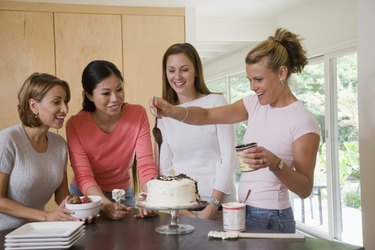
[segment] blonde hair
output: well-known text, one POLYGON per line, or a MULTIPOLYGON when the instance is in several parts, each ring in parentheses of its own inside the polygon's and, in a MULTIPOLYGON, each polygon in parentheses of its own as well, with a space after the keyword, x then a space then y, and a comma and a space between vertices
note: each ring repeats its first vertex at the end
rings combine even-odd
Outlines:
POLYGON ((278 28, 273 36, 268 37, 268 39, 260 43, 248 53, 245 60, 246 64, 254 64, 260 61, 262 58, 267 57, 268 59, 268 68, 275 72, 282 66, 286 66, 288 68, 288 72, 287 79, 293 73, 300 73, 308 62, 306 52, 303 47, 301 43, 302 38, 295 34, 287 30, 282 28, 278 28))

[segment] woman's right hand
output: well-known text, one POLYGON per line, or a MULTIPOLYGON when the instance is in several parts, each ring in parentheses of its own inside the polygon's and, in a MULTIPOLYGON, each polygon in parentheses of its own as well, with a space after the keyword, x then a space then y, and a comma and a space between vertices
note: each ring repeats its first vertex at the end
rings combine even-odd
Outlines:
POLYGON ((165 117, 171 117, 174 111, 174 106, 169 103, 161 98, 155 97, 154 98, 149 100, 149 104, 151 113, 156 117, 160 118, 165 117))
POLYGON ((125 206, 126 205, 120 204, 118 205, 112 202, 107 202, 103 204, 101 209, 107 217, 113 220, 119 220, 121 219, 128 214, 128 212, 133 208, 129 207, 125 206))

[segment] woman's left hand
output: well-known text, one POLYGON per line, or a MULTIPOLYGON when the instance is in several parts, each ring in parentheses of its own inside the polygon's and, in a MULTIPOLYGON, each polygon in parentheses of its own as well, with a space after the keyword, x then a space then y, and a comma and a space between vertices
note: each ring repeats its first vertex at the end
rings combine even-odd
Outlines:
POLYGON ((267 168, 265 167, 273 166, 277 165, 280 160, 277 156, 270 151, 265 148, 261 146, 256 146, 258 147, 253 147, 245 150, 241 152, 241 154, 243 162, 249 164, 250 167, 254 169, 267 168))
POLYGON ((158 211, 152 210, 141 208, 139 208, 139 213, 136 215, 133 216, 136 218, 142 218, 149 217, 153 217, 158 215, 158 211))
POLYGON ((208 204, 203 210, 199 212, 197 218, 202 219, 215 220, 216 215, 218 208, 213 204, 208 204))
POLYGON ((87 218, 80 220, 82 221, 86 224, 90 224, 95 223, 96 220, 100 217, 100 213, 99 213, 95 216, 91 216, 87 218))

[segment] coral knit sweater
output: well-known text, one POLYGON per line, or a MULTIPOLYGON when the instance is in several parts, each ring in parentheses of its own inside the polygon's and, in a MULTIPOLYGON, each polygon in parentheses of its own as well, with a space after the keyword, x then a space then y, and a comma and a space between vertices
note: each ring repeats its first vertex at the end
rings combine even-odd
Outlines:
POLYGON ((138 175, 140 180, 141 185, 158 175, 156 169, 153 158, 152 147, 150 133, 150 127, 145 110, 142 106, 138 105, 124 104, 122 107, 122 115, 118 123, 111 133, 104 133, 96 124, 93 119, 92 112, 82 111, 72 117, 67 121, 66 130, 70 161, 74 172, 73 182, 78 185, 82 193, 86 194, 88 188, 97 185, 105 192, 110 192, 114 189, 127 189, 131 184, 131 167, 135 153, 137 158, 138 175))

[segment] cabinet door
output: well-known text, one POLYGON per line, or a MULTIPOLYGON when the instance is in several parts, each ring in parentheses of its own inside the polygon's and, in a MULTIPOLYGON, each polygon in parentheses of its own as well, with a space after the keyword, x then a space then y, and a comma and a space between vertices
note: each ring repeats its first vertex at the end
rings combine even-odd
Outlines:
MULTIPOLYGON (((98 59, 112 61, 121 71, 122 65, 122 52, 121 29, 121 15, 78 14, 62 13, 55 13, 56 51, 56 69, 57 75, 68 82, 71 88, 72 96, 69 106, 69 116, 76 114, 82 107, 82 91, 81 78, 83 70, 90 61, 98 59)), ((65 130, 61 134, 65 135, 65 130)))
MULTIPOLYGON (((123 27, 124 69, 123 69, 125 81, 125 96, 126 102, 142 104, 148 111, 148 100, 154 96, 161 96, 162 86, 162 58, 167 48, 171 45, 178 42, 185 42, 184 16, 141 16, 125 15, 123 18, 123 27)), ((148 113, 151 125, 153 122, 150 113, 148 113)))
POLYGON ((55 74, 54 46, 53 23, 53 13, 47 13, 25 12, 11 11, 0 11, 0 74, 1 78, 0 105, 0 129, 1 129, 20 122, 17 110, 18 101, 17 96, 18 91, 28 76, 35 72, 39 72, 55 74))
MULTIPOLYGON (((57 75, 68 82, 70 86, 72 96, 69 105, 69 113, 66 120, 71 116, 75 114, 82 109, 82 90, 81 79, 83 70, 90 61, 98 59, 111 61, 121 69, 122 65, 121 22, 121 15, 78 14, 62 13, 55 13, 56 69, 57 75)), ((68 175, 69 183, 73 174, 72 169, 68 166, 68 175)), ((65 124, 59 133, 65 137, 65 124)))

